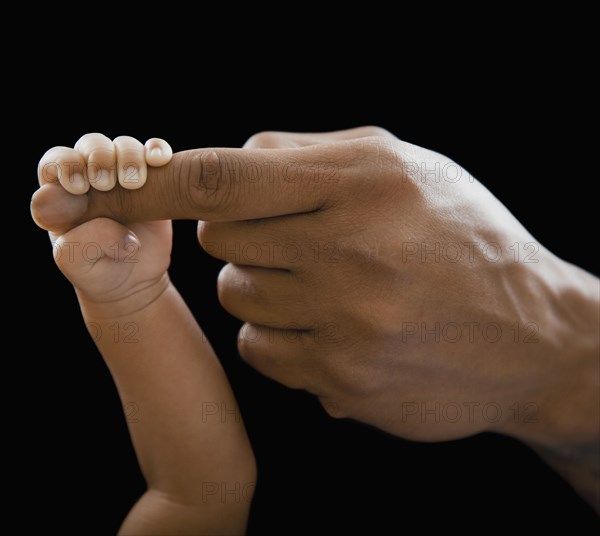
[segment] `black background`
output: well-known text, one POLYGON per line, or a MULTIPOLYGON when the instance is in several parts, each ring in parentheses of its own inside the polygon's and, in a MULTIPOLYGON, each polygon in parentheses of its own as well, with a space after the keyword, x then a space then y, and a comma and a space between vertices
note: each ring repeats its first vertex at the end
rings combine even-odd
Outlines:
MULTIPOLYGON (((65 534, 112 534, 144 487, 126 429, 120 402, 110 377, 83 324, 72 288, 54 265, 47 236, 28 219, 28 199, 36 187, 35 166, 45 150, 54 145, 73 145, 82 133, 100 131, 112 138, 125 133, 143 140, 155 135, 167 139, 176 150, 207 146, 240 146, 253 133, 263 130, 324 131, 368 124, 383 126, 401 138, 449 155, 489 187, 543 244, 562 257, 599 274, 595 238, 597 201, 589 192, 589 184, 598 178, 580 126, 588 120, 587 75, 557 40, 542 53, 534 42, 514 54, 500 47, 477 58, 467 53, 455 55, 441 51, 417 64, 404 54, 380 67, 358 52, 324 58, 325 70, 314 70, 315 50, 307 51, 303 61, 277 67, 260 54, 224 67, 209 57, 177 69, 165 61, 163 76, 137 67, 106 73, 75 66, 70 76, 57 68, 57 58, 65 57, 65 49, 42 48, 30 66, 36 77, 34 97, 19 98, 28 116, 16 130, 19 158, 10 178, 21 186, 18 210, 25 215, 16 242, 21 297, 10 303, 17 320, 7 328, 21 334, 19 347, 10 354, 20 367, 15 380, 26 392, 15 406, 19 433, 11 443, 19 454, 17 503, 32 505, 35 514, 24 520, 28 526, 58 527, 65 534)), ((259 375, 239 360, 235 342, 240 323, 221 309, 216 296, 216 277, 222 264, 209 257, 198 247, 194 222, 177 222, 171 276, 220 356, 238 398, 259 465, 259 482, 250 519, 249 534, 310 534, 317 531, 334 534, 398 534, 414 523, 421 529, 485 530, 489 527, 550 529, 568 525, 581 535, 598 527, 596 515, 525 446, 509 438, 488 434, 449 443, 422 444, 403 441, 357 423, 330 419, 310 395, 284 388, 259 375)))

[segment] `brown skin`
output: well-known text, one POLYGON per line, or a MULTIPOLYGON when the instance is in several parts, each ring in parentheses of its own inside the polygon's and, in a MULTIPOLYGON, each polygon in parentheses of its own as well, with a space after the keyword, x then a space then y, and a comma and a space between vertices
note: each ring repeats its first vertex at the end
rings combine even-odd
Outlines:
POLYGON ((318 397, 332 416, 354 418, 406 438, 428 441, 455 439, 488 429, 520 438, 538 450, 595 508, 600 510, 600 459, 599 290, 597 278, 561 260, 540 245, 486 188, 446 157, 399 140, 380 128, 369 127, 327 134, 262 133, 251 138, 244 149, 207 149, 177 153, 169 165, 148 171, 148 185, 137 191, 91 192, 75 200, 48 184, 33 199, 33 216, 45 228, 66 228, 102 214, 126 222, 169 217, 200 219, 199 238, 206 251, 228 262, 219 278, 219 295, 225 309, 246 322, 239 339, 240 355, 261 372, 291 387, 307 389, 318 397), (52 195, 69 208, 60 214, 39 208, 52 195))

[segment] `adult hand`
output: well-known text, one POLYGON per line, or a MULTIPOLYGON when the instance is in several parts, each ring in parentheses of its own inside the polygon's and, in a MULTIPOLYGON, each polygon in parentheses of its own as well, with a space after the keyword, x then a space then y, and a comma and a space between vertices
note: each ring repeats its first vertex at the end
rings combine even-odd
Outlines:
MULTIPOLYGON (((65 227, 101 215, 124 221, 181 217, 200 219, 199 238, 206 251, 227 262, 219 278, 219 296, 226 310, 246 322, 240 333, 239 347, 242 357, 258 370, 284 384, 314 392, 331 415, 357 419, 406 438, 431 441, 463 437, 486 429, 511 434, 547 451, 597 507, 597 455, 587 450, 598 442, 599 393, 598 374, 598 279, 560 260, 540 245, 493 195, 466 171, 444 156, 401 141, 381 129, 371 127, 326 134, 264 133, 251 138, 244 149, 208 149, 176 154, 169 166, 148 172, 147 186, 137 191, 89 192, 85 206, 66 196, 62 213, 43 214, 32 207, 37 221, 47 227, 65 227), (573 475, 572 460, 585 458, 584 474, 573 475)), ((36 196, 63 194, 47 187, 36 196)))

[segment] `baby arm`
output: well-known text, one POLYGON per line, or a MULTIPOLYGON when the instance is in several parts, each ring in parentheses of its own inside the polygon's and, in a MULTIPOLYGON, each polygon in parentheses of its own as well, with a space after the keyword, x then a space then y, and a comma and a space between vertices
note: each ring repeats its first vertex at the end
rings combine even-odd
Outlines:
POLYGON ((131 511, 121 529, 121 534, 188 534, 242 534, 245 528, 255 480, 254 459, 234 397, 224 373, 209 344, 177 291, 169 282, 165 281, 163 291, 147 305, 136 311, 137 304, 133 304, 131 313, 114 315, 111 304, 92 304, 81 301, 84 317, 112 374, 124 405, 135 404, 136 413, 128 424, 139 462, 149 489, 131 511), (122 336, 113 337, 115 324, 122 335, 127 331, 134 342, 124 344, 122 336))
MULTIPOLYGON (((82 224, 61 235, 50 233, 57 265, 74 285, 85 321, 112 374, 124 405, 136 409, 128 425, 148 490, 131 510, 120 530, 120 534, 244 534, 256 475, 254 457, 232 392, 222 367, 186 305, 170 281, 167 273, 171 249, 171 224, 168 220, 125 225, 106 218, 99 218, 82 224)), ((113 188, 135 189, 142 186, 147 176, 146 165, 161 166, 170 160, 171 150, 163 140, 152 140, 144 146, 133 138, 120 137, 113 141, 99 134, 88 134, 80 139, 74 149, 63 147, 52 148, 43 158, 38 169, 40 184, 55 183, 74 195, 85 194, 91 186, 101 195, 113 188)))

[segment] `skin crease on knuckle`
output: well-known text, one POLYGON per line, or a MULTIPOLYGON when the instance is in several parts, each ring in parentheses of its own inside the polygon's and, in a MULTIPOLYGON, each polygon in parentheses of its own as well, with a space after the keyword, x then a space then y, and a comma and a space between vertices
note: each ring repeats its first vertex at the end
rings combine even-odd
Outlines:
POLYGON ((277 132, 271 131, 264 131, 255 134, 248 139, 244 145, 244 147, 249 148, 278 148, 281 144, 281 134, 277 132))
POLYGON ((209 217, 213 211, 225 212, 228 206, 234 206, 236 199, 243 193, 236 191, 242 189, 237 185, 232 184, 232 170, 240 169, 240 163, 235 161, 232 156, 225 156, 224 151, 219 154, 215 151, 203 151, 199 153, 191 153, 180 159, 177 167, 173 170, 173 174, 179 177, 180 198, 192 209, 204 213, 209 217))
POLYGON ((130 221, 135 208, 136 198, 127 190, 119 186, 107 192, 98 191, 91 188, 88 194, 89 198, 88 204, 91 206, 101 207, 100 211, 102 215, 113 219, 122 223, 130 221))
MULTIPOLYGON (((407 185, 401 179, 402 161, 396 148, 395 140, 380 136, 369 136, 352 141, 350 147, 345 150, 351 153, 350 165, 346 168, 344 180, 348 180, 351 187, 345 190, 345 201, 355 210, 363 210, 367 212, 376 211, 391 205, 388 201, 382 205, 382 199, 386 199, 390 196, 396 199, 403 195, 407 185), (361 199, 362 203, 357 203, 357 199, 361 199)), ((350 209, 346 209, 347 214, 350 209)))

